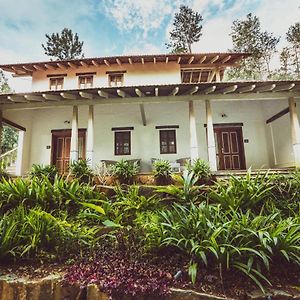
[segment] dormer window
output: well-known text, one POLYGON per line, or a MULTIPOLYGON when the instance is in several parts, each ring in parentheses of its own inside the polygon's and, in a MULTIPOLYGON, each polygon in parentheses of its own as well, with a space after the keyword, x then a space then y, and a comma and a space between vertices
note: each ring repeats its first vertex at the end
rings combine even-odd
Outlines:
POLYGON ((63 89, 64 77, 53 77, 49 79, 50 90, 59 90, 63 89))
POLYGON ((108 76, 108 85, 111 87, 118 87, 123 86, 124 79, 124 75, 125 71, 121 72, 117 71, 115 72, 107 72, 108 76))
POLYGON ((78 80, 79 82, 79 87, 80 89, 91 88, 93 87, 93 75, 81 75, 78 80))
POLYGON ((181 82, 184 83, 197 83, 207 81, 209 71, 200 69, 188 69, 184 70, 181 70, 181 82))

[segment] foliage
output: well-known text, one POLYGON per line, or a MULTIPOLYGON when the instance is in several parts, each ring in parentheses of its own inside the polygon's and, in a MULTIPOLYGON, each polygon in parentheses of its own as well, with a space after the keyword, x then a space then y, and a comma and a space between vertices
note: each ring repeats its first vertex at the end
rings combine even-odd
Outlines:
POLYGON ((57 257, 65 255, 73 249, 74 250, 82 243, 89 243, 93 237, 95 229, 84 229, 69 223, 64 219, 59 219, 37 207, 28 210, 23 206, 21 205, 3 216, 0 221, 0 259, 12 257, 18 258, 26 256, 27 257, 33 257, 44 251, 56 255, 57 257))
POLYGON ((209 164, 204 160, 200 159, 196 159, 192 162, 193 163, 189 162, 186 167, 189 172, 193 172, 196 177, 201 181, 205 181, 203 182, 210 180, 212 176, 211 170, 209 164))
POLYGON ((11 90, 8 84, 8 81, 4 74, 2 70, 0 70, 0 94, 3 93, 9 93, 11 90))
POLYGON ((56 166, 52 165, 45 165, 33 164, 29 173, 29 175, 31 179, 36 178, 42 179, 45 177, 46 177, 50 180, 49 181, 53 183, 55 179, 55 178, 58 174, 58 170, 57 170, 56 166))
POLYGON ((259 211, 264 204, 271 196, 271 192, 274 187, 273 181, 274 177, 267 172, 263 173, 254 175, 251 174, 251 170, 250 168, 245 176, 237 176, 231 175, 229 179, 224 181, 217 182, 214 187, 212 186, 208 195, 208 199, 216 203, 220 203, 224 209, 243 209, 255 209, 255 207, 259 211))
POLYGON ((163 296, 169 293, 169 288, 173 282, 172 275, 166 271, 162 270, 156 266, 144 260, 137 261, 133 258, 128 257, 124 252, 114 251, 109 252, 104 250, 95 258, 91 261, 86 260, 71 266, 68 270, 65 276, 65 280, 69 283, 79 283, 84 286, 92 282, 100 286, 101 290, 113 296, 117 299, 124 295, 134 297, 134 299, 144 299, 145 296, 163 296))
POLYGON ((9 151, 16 147, 18 142, 18 131, 15 129, 8 126, 3 126, 2 138, 1 153, 4 153, 9 151))
POLYGON ((46 55, 58 60, 63 60, 74 59, 79 58, 84 56, 82 50, 83 42, 79 42, 79 38, 77 33, 73 34, 72 29, 65 28, 59 33, 53 33, 50 35, 46 34, 47 41, 45 45, 43 43, 42 46, 46 55))
POLYGON ((172 171, 171 165, 169 161, 160 159, 161 160, 158 160, 154 161, 153 165, 154 169, 153 174, 154 176, 157 180, 159 184, 162 184, 169 183, 171 177, 172 171))
POLYGON ((175 13, 173 24, 173 27, 169 34, 170 34, 170 42, 166 45, 168 49, 171 49, 172 53, 191 53, 192 51, 191 47, 193 43, 198 42, 202 34, 202 26, 201 24, 203 20, 202 16, 198 12, 194 12, 192 9, 185 5, 181 5, 179 13, 175 13))
POLYGON ((130 183, 133 181, 133 177, 138 174, 139 168, 137 162, 132 162, 128 161, 121 159, 123 160, 118 161, 116 164, 111 166, 111 169, 112 175, 117 177, 121 184, 122 183, 130 183))
POLYGON ((76 180, 72 180, 72 182, 67 181, 62 177, 55 177, 53 184, 46 175, 42 180, 39 178, 35 177, 31 179, 25 179, 19 178, 12 180, 12 179, 0 181, 0 214, 2 214, 17 207, 21 204, 28 208, 32 208, 38 205, 44 210, 48 212, 58 211, 56 212, 65 211, 70 215, 75 215, 82 207, 81 202, 92 202, 103 198, 102 194, 95 192, 93 188, 87 185, 81 184, 76 180))
POLYGON ((232 52, 242 52, 251 53, 251 56, 241 62, 239 67, 235 67, 228 71, 227 74, 228 79, 242 79, 251 80, 264 79, 271 75, 270 65, 270 61, 276 51, 276 47, 280 39, 276 37, 271 33, 262 30, 259 18, 250 13, 247 16, 246 20, 236 20, 233 22, 231 35, 233 44, 232 52))
POLYGON ((280 68, 276 69, 274 72, 273 78, 286 80, 291 79, 300 79, 300 22, 298 22, 290 26, 286 34, 286 38, 288 45, 282 49, 280 56, 280 68))
POLYGON ((80 159, 77 161, 73 161, 70 165, 70 174, 76 178, 81 182, 86 183, 91 183, 94 175, 92 170, 88 165, 88 164, 87 160, 80 159))
POLYGON ((167 196, 171 198, 171 200, 182 203, 196 202, 200 197, 201 195, 199 190, 203 187, 195 185, 198 181, 198 177, 193 173, 193 171, 189 172, 188 170, 184 171, 182 176, 180 175, 173 175, 173 179, 176 181, 177 185, 169 185, 165 187, 159 187, 156 192, 162 193, 167 196))
POLYGON ((159 243, 161 247, 174 247, 188 254, 192 260, 189 271, 194 281, 196 276, 196 265, 210 267, 219 266, 221 274, 224 270, 236 269, 244 273, 263 289, 262 282, 269 283, 264 273, 269 270, 271 263, 279 260, 283 260, 300 265, 300 236, 299 217, 284 219, 276 212, 267 216, 255 215, 249 211, 243 212, 223 210, 220 205, 210 205, 202 203, 198 206, 192 204, 184 206, 175 203, 171 209, 161 211, 158 219, 152 218, 156 223, 147 225, 152 229, 147 236, 151 244, 159 243))

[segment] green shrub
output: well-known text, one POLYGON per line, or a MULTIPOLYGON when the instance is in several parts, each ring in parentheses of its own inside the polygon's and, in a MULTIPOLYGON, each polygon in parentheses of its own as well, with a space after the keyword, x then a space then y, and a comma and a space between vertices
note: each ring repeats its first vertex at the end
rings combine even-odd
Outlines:
POLYGON ((181 203, 187 204, 192 201, 192 202, 196 202, 201 196, 201 192, 200 191, 203 186, 196 185, 198 179, 193 172, 184 171, 182 175, 173 175, 173 179, 175 180, 177 185, 168 185, 165 187, 160 187, 155 190, 160 193, 167 196, 167 199, 181 203))
POLYGON ((69 223, 65 218, 61 219, 50 214, 37 207, 28 210, 22 205, 3 216, 0 221, 0 259, 12 257, 17 259, 23 257, 34 257, 39 254, 45 253, 54 255, 58 258, 67 256, 69 252, 76 252, 79 245, 88 244, 92 243, 96 232, 95 228, 83 228, 73 223, 69 223))
POLYGON ((103 195, 95 191, 90 185, 80 184, 78 180, 74 180, 70 181, 66 180, 62 177, 55 177, 54 182, 51 182, 48 177, 44 176, 42 179, 37 177, 30 179, 17 178, 14 180, 3 180, 0 184, 0 214, 2 214, 9 210, 13 209, 22 204, 28 208, 32 208, 38 205, 46 211, 51 212, 55 210, 58 212, 61 210, 66 211, 71 215, 75 215, 81 208, 80 202, 90 202, 96 199, 102 199, 103 195))
POLYGON ((139 168, 138 163, 136 162, 133 163, 122 159, 115 164, 111 166, 111 169, 112 175, 117 177, 120 183, 131 184, 133 181, 133 177, 138 174, 139 168))
POLYGON ((42 179, 45 177, 47 177, 52 183, 54 180, 55 176, 59 175, 58 174, 58 171, 55 165, 45 165, 33 164, 29 173, 29 177, 32 179, 34 178, 38 178, 42 179))
POLYGON ((272 190, 274 187, 274 175, 270 175, 269 172, 261 173, 254 175, 251 174, 250 168, 245 176, 231 175, 229 179, 227 179, 217 182, 212 186, 208 195, 209 199, 216 203, 220 203, 224 209, 256 209, 258 212, 264 205, 272 196, 272 190))
POLYGON ((171 182, 171 179, 172 169, 169 161, 160 159, 162 160, 158 160, 154 161, 153 165, 154 169, 153 174, 157 182, 157 184, 163 184, 161 185, 167 184, 171 182))
POLYGON ((87 183, 91 183, 94 175, 92 170, 88 165, 88 164, 87 160, 80 159, 77 161, 73 161, 70 165, 70 173, 73 177, 78 179, 80 182, 87 183))
POLYGON ((191 256, 190 274, 195 276, 195 267, 202 265, 210 268, 219 266, 221 273, 225 270, 236 269, 247 275, 263 289, 262 282, 270 283, 264 274, 269 270, 271 262, 275 264, 278 259, 283 260, 300 265, 300 236, 299 217, 284 219, 276 212, 268 216, 254 215, 249 209, 246 213, 233 211, 223 211, 220 205, 210 205, 203 203, 197 206, 193 204, 187 207, 177 204, 170 209, 165 209, 155 216, 151 216, 145 219, 145 223, 140 221, 140 225, 144 230, 144 243, 149 248, 155 246, 176 248, 191 256))
POLYGON ((204 160, 200 159, 196 159, 192 162, 189 162, 186 166, 186 167, 189 172, 193 172, 198 179, 201 184, 210 180, 212 176, 211 170, 209 164, 204 160))

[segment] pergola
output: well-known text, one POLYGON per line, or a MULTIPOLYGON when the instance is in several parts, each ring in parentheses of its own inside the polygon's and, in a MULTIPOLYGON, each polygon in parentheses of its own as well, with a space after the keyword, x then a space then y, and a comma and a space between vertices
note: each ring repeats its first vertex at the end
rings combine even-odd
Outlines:
POLYGON ((300 80, 292 81, 267 81, 209 82, 193 84, 146 85, 140 86, 131 86, 79 89, 52 91, 42 91, 26 93, 12 93, 0 95, 0 111, 18 109, 19 110, 69 106, 73 106, 71 145, 71 159, 75 160, 78 159, 78 106, 83 105, 89 105, 87 133, 87 157, 92 163, 93 159, 94 141, 94 104, 139 104, 142 121, 146 127, 147 121, 147 116, 144 107, 144 103, 157 103, 188 102, 189 108, 190 140, 190 153, 192 159, 198 157, 198 146, 194 108, 194 101, 205 101, 206 109, 207 141, 209 162, 212 170, 217 170, 215 141, 213 125, 213 120, 211 108, 211 101, 221 101, 266 100, 283 99, 288 100, 288 107, 267 120, 267 124, 287 113, 290 113, 291 123, 292 140, 296 164, 300 166, 300 130, 298 118, 295 106, 295 100, 300 98, 300 80))

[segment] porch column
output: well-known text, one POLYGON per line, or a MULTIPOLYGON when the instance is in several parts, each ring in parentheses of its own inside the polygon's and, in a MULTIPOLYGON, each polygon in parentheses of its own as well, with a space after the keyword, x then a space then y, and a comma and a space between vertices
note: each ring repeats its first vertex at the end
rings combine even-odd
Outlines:
POLYGON ((70 158, 71 162, 73 161, 77 161, 78 159, 78 106, 73 106, 72 126, 71 137, 71 141, 70 158))
POLYGON ((213 125, 212 113, 210 100, 206 100, 206 113, 207 133, 207 140, 208 156, 209 164, 212 171, 217 171, 216 149, 215 142, 215 141, 213 125))
POLYGON ((190 127, 189 125, 190 133, 190 151, 191 161, 192 161, 199 158, 198 147, 197 133, 196 126, 196 121, 194 109, 194 105, 193 101, 189 101, 189 121, 190 127))
POLYGON ((93 167, 93 163, 94 145, 94 107, 93 105, 89 105, 88 118, 87 137, 87 145, 86 156, 87 162, 91 168, 93 167))
POLYGON ((290 116, 291 132, 292 141, 294 154, 295 164, 296 167, 300 167, 300 129, 298 117, 294 97, 289 97, 288 101, 289 105, 290 116))
POLYGON ((16 174, 17 176, 21 176, 22 174, 22 168, 23 156, 24 140, 25 132, 21 130, 18 133, 18 147, 17 151, 16 166, 16 174))

